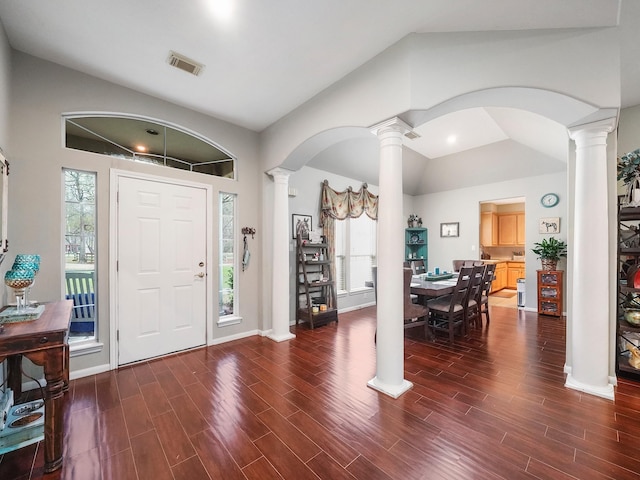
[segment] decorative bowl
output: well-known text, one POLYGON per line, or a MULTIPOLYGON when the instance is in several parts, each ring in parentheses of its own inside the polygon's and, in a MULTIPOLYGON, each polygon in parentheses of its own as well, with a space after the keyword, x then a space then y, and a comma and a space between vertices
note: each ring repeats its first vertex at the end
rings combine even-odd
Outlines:
POLYGON ((636 326, 640 326, 640 310, 630 309, 626 309, 624 313, 624 317, 627 322, 632 325, 636 326))

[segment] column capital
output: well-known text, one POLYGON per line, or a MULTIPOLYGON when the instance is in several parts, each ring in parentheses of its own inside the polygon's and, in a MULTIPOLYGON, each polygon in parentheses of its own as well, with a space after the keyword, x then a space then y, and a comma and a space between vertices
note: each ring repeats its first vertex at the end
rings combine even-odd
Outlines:
POLYGON ((279 179, 282 180, 282 179, 287 180, 289 176, 293 173, 293 171, 279 167, 274 168, 266 172, 269 175, 275 180, 279 179))
POLYGON ((370 127, 370 131, 375 135, 379 135, 384 132, 389 130, 398 132, 404 134, 413 130, 413 127, 412 127, 398 117, 393 117, 370 127))
POLYGON ((576 126, 568 128, 568 132, 571 139, 575 141, 585 138, 602 135, 605 135, 612 132, 615 128, 617 123, 617 118, 613 117, 609 118, 586 124, 576 126))

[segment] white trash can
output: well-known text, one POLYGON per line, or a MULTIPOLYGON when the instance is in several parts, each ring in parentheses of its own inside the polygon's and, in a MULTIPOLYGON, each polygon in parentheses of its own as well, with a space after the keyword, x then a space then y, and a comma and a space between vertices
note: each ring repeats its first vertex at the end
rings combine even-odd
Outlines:
POLYGON ((517 281, 517 306, 520 307, 524 307, 525 305, 525 293, 526 295, 525 286, 525 278, 518 278, 517 281))

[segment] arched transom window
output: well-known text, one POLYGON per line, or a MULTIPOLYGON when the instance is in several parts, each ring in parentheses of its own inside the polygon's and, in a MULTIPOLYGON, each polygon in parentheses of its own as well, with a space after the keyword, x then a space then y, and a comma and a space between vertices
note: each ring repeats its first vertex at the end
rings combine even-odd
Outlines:
POLYGON ((115 157, 217 176, 235 179, 235 158, 211 142, 195 134, 152 120, 128 116, 102 115, 69 115, 64 117, 65 123, 65 147, 115 157))

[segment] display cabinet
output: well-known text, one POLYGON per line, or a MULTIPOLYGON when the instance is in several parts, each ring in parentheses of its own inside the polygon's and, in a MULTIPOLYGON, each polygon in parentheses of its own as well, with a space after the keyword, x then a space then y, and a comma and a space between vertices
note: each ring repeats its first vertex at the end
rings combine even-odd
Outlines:
POLYGON ((405 262, 412 262, 416 260, 424 260, 425 271, 428 271, 428 230, 425 228, 405 228, 405 262))
POLYGON ((538 303, 538 313, 541 314, 555 316, 559 317, 562 316, 563 306, 563 276, 564 272, 559 270, 537 270, 537 277, 538 303))
POLYGON ((629 300, 640 299, 640 207, 626 207, 619 204, 618 213, 618 236, 617 251, 618 255, 617 272, 617 289, 618 293, 616 331, 617 345, 616 370, 619 375, 636 380, 640 380, 640 320, 633 310, 629 308, 629 300))
POLYGON ((308 322, 311 329, 317 326, 338 320, 336 291, 331 269, 331 260, 329 255, 327 242, 317 243, 312 243, 298 236, 297 243, 296 298, 296 326, 301 322, 308 322))

